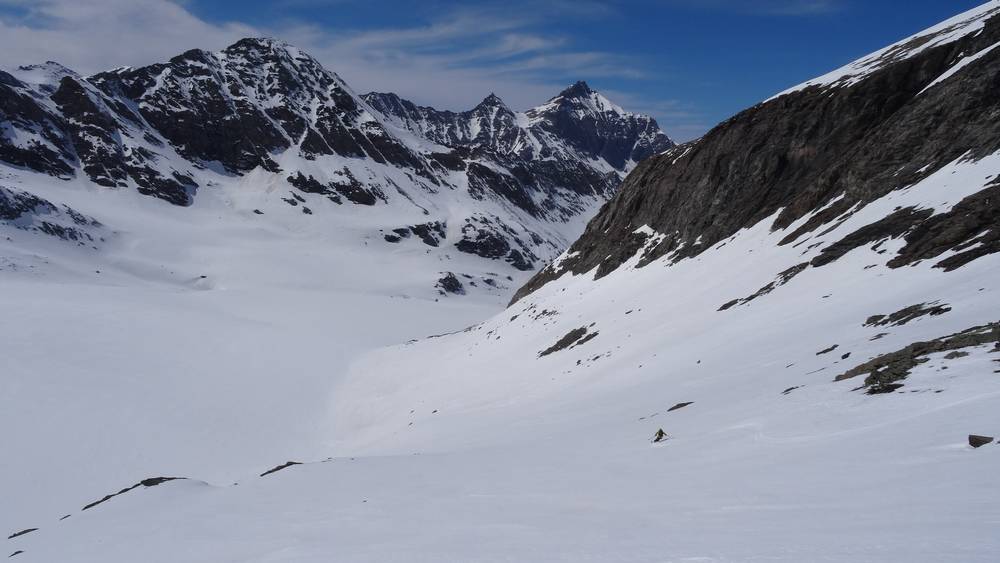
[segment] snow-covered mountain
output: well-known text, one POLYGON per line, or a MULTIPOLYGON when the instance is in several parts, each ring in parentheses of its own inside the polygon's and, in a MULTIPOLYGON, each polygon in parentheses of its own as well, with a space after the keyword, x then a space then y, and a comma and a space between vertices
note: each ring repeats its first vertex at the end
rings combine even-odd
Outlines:
MULTIPOLYGON (((246 38, 217 53, 193 49, 164 63, 140 68, 122 68, 84 78, 55 63, 22 67, 0 76, 0 161, 59 178, 79 177, 104 188, 136 190, 180 206, 189 206, 237 182, 275 192, 268 204, 292 207, 295 214, 315 215, 313 222, 338 222, 338 214, 369 215, 372 235, 394 244, 415 235, 426 247, 506 262, 519 272, 533 270, 541 260, 550 260, 578 235, 588 215, 614 192, 624 175, 642 158, 674 146, 652 119, 627 113, 580 82, 540 108, 518 115, 492 95, 470 112, 457 114, 418 107, 392 94, 357 95, 336 75, 293 46, 271 39, 246 38), (339 210, 337 206, 388 208, 339 210)), ((281 213, 255 206, 255 214, 281 213)))
MULTIPOLYGON (((725 121, 701 139, 649 158, 638 165, 576 243, 525 286, 507 309, 463 330, 362 352, 330 336, 332 306, 316 293, 250 287, 188 295, 131 290, 114 301, 118 315, 133 307, 173 315, 164 327, 133 320, 151 343, 176 339, 193 350, 190 364, 174 358, 176 347, 145 345, 154 359, 198 373, 201 362, 211 363, 210 378, 191 378, 184 369, 164 369, 172 385, 147 388, 123 374, 117 398, 152 405, 217 400, 221 411, 188 408, 194 422, 171 418, 146 445, 112 424, 120 420, 150 429, 143 415, 110 405, 109 432, 133 447, 133 479, 115 467, 87 473, 93 483, 120 482, 86 497, 58 485, 76 504, 45 518, 33 503, 55 505, 44 495, 15 497, 26 516, 8 546, 23 561, 512 561, 995 561, 1000 548, 1000 494, 994 484, 1000 446, 984 437, 1000 437, 1000 258, 999 254, 1000 96, 1000 2, 992 1, 830 74, 781 94, 725 121), (199 434, 230 424, 242 428, 213 444, 241 460, 225 469, 199 434), (308 391, 297 397, 262 383, 255 361, 308 391), (214 334, 229 327, 251 358, 239 358, 214 334), (170 329, 192 319, 209 346, 170 329), (277 404, 277 409, 233 384, 244 380, 277 404), (274 448, 276 426, 296 448, 274 448), (271 295, 267 304, 247 309, 248 296, 271 295), (145 390, 168 394, 164 400, 141 402, 145 390), (176 442, 178 434, 198 441, 199 449, 176 442), (249 371, 239 375, 213 352, 249 371), (276 456, 252 465, 252 454, 276 456)), ((6 333, 18 369, 39 371, 41 382, 23 383, 7 406, 16 442, 56 434, 21 401, 61 388, 52 373, 113 348, 107 316, 91 317, 110 301, 99 288, 77 288, 42 294, 23 284, 6 304, 19 322, 70 351, 70 360, 56 363, 18 329, 6 333), (87 329, 87 349, 71 346, 73 333, 31 319, 38 306, 87 329)), ((441 116, 401 102, 387 127, 466 141, 485 125, 510 132, 496 111, 441 116)), ((337 301, 360 333, 368 332, 370 302, 337 301)), ((400 303, 412 324, 429 309, 411 300, 400 303)), ((148 356, 121 354, 128 368, 148 369, 148 356)), ((440 325, 465 320, 437 308, 440 325)), ((393 324, 382 342, 407 331, 393 324)), ((605 104, 595 96, 581 108, 605 104)))
MULTIPOLYGON (((481 131, 474 140, 438 138, 406 125, 393 113, 378 110, 307 54, 273 39, 244 39, 218 53, 192 50, 161 64, 81 76, 53 62, 0 72, 0 305, 3 365, 0 424, 25 428, 5 440, 0 475, 0 526, 10 526, 138 475, 170 466, 172 471, 228 480, 270 458, 320 455, 327 441, 316 416, 324 411, 330 384, 363 351, 467 326, 499 310, 533 270, 565 249, 639 158, 673 146, 651 120, 617 108, 583 85, 543 106, 547 120, 576 124, 563 135, 524 114, 502 110, 511 130, 481 131), (511 135, 531 144, 532 150, 516 150, 501 140, 511 135), (602 105, 584 113, 574 107, 600 98, 602 105), (42 462, 57 451, 60 463, 42 462)), ((483 105, 504 106, 492 95, 483 105)))

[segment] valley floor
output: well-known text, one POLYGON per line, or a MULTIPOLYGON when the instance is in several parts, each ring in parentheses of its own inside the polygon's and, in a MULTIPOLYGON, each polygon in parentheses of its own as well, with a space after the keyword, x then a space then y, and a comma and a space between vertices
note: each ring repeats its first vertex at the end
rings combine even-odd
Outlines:
POLYGON ((272 195, 256 201, 227 199, 222 190, 207 194, 196 208, 181 209, 131 192, 97 192, 91 187, 41 179, 28 184, 32 193, 98 218, 107 226, 92 246, 7 226, 0 234, 0 339, 3 360, 0 426, 6 429, 0 470, 0 528, 15 531, 62 515, 140 479, 161 474, 197 476, 221 484, 258 474, 285 459, 315 459, 329 456, 330 433, 325 427, 333 385, 355 359, 368 350, 464 328, 501 310, 521 273, 505 268, 495 287, 482 283, 464 296, 443 296, 433 286, 443 271, 478 273, 485 261, 459 253, 429 255, 420 241, 389 246, 374 229, 344 228, 346 222, 303 221, 301 213, 272 195), (265 209, 264 217, 250 212, 255 208, 265 209))

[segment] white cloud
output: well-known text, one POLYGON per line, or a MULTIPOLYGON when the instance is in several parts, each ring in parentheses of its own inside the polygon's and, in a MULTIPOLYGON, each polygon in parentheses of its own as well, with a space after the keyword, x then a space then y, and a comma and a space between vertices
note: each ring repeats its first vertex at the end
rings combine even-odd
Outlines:
POLYGON ((7 67, 52 59, 85 74, 123 65, 140 65, 162 60, 194 46, 218 49, 243 36, 260 33, 252 27, 236 22, 219 25, 209 24, 194 16, 180 5, 162 0, 102 0, 98 2, 63 0, 0 0, 0 66, 7 67))

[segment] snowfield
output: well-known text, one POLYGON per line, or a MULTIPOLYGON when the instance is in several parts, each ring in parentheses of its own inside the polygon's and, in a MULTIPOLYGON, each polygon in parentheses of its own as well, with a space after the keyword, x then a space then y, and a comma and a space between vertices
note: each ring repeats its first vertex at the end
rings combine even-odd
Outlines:
POLYGON ((783 231, 769 232, 770 218, 695 258, 672 262, 669 256, 640 269, 628 264, 604 278, 566 275, 503 311, 496 296, 460 301, 394 293, 409 266, 404 255, 382 256, 293 235, 225 218, 207 233, 196 215, 181 240, 142 238, 143 255, 175 256, 173 276, 108 255, 98 278, 64 260, 58 271, 4 273, 4 307, 15 321, 3 325, 9 366, 28 375, 2 397, 12 463, 4 463, 4 523, 12 532, 39 527, 7 543, 21 561, 901 561, 995 561, 1000 549, 1000 498, 994 485, 1000 450, 994 443, 974 450, 965 443, 969 434, 997 435, 1000 357, 991 344, 964 349, 965 356, 930 355, 893 393, 866 395, 861 377, 837 382, 835 377, 878 355, 998 320, 998 258, 992 254, 949 273, 924 264, 894 270, 884 266, 902 241, 856 249, 834 263, 805 270, 771 292, 720 312, 730 300, 749 296, 829 243, 901 206, 916 204, 945 212, 964 195, 989 183, 1000 157, 957 162, 907 190, 894 192, 802 245, 775 245, 808 216, 783 231), (868 318, 923 303, 936 303, 950 310, 897 325, 867 326, 868 318), (150 476, 189 478, 138 488, 82 511, 83 506, 150 476), (570 332, 581 328, 593 336, 539 357, 570 332), (453 330, 460 332, 388 346, 412 338, 453 330), (304 463, 257 476, 290 460, 304 463), (650 443, 661 427, 670 439, 650 443))
POLYGON ((192 208, 180 208, 130 192, 108 192, 27 174, 32 192, 101 220, 105 241, 83 246, 36 232, 5 227, 0 238, 0 300, 5 317, 0 329, 4 360, 4 392, 0 394, 0 421, 10 431, 4 441, 0 519, 6 530, 94 500, 89 497, 151 473, 193 474, 226 483, 265 470, 273 458, 326 456, 324 422, 331 382, 361 351, 468 326, 498 310, 527 273, 445 248, 433 254, 418 240, 390 246, 377 232, 379 208, 344 213, 337 221, 303 221, 303 214, 274 197, 253 196, 240 186, 220 189, 192 208), (443 271, 482 273, 462 297, 442 296, 432 287, 443 271), (240 197, 258 199, 248 203, 265 211, 261 216, 241 208, 240 197), (497 279, 495 288, 481 278, 497 279))

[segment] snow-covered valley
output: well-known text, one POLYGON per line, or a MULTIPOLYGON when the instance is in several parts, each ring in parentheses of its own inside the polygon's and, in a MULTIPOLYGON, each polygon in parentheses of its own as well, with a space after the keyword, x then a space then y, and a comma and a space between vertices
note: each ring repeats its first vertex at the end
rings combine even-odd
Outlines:
MULTIPOLYGON (((775 244, 786 232, 770 232, 764 222, 699 258, 621 269, 595 283, 584 277, 564 277, 470 331, 403 344, 398 342, 468 326, 503 306, 496 300, 464 301, 402 298, 393 294, 397 261, 372 265, 389 275, 369 286, 315 281, 336 274, 342 257, 308 245, 297 255, 268 248, 269 237, 243 225, 215 227, 241 233, 243 251, 198 248, 214 287, 194 287, 122 273, 109 263, 101 281, 7 278, 4 309, 20 322, 4 324, 9 365, 33 378, 4 396, 4 425, 15 430, 4 480, 19 485, 4 492, 22 509, 4 514, 8 529, 41 528, 10 541, 27 561, 253 561, 628 560, 632 561, 751 560, 993 561, 1000 508, 992 488, 1000 447, 968 448, 967 434, 994 432, 1000 389, 994 344, 964 349, 969 355, 950 359, 940 352, 914 370, 899 393, 870 395, 856 389, 860 380, 833 380, 867 358, 997 320, 997 260, 991 256, 949 274, 925 265, 892 271, 877 250, 861 249, 821 270, 807 271, 768 295, 722 312, 721 304, 754 291, 803 258, 803 250, 775 244), (865 326, 866 318, 932 300, 951 309, 898 325, 865 326), (147 477, 189 477, 131 491, 87 510, 80 508, 147 477), (540 353, 580 326, 597 337, 539 358, 540 353), (308 282, 287 273, 312 263, 308 282), (660 427, 671 437, 660 445, 649 442, 660 427), (305 462, 259 478, 287 461, 305 462), (39 311, 60 323, 37 324, 39 311), (744 271, 740 277, 717 276, 718 271, 744 271)), ((823 237, 830 241, 901 203, 944 196, 948 182, 933 182, 886 199, 823 237)), ((994 159, 959 168, 971 187, 995 170, 994 159)))
MULTIPOLYGON (((509 296, 482 291, 448 299, 430 289, 438 269, 475 269, 477 259, 457 253, 445 264, 429 263, 423 248, 401 248, 389 253, 369 251, 362 239, 266 222, 254 214, 233 214, 229 207, 180 209, 131 193, 74 193, 56 185, 77 210, 100 217, 115 216, 118 233, 100 252, 33 232, 8 230, 3 241, 3 324, 5 388, 0 411, 4 426, 16 430, 5 441, 4 483, 4 505, 18 509, 0 511, 5 527, 16 527, 19 520, 41 518, 143 475, 160 472, 201 475, 224 482, 262 471, 274 459, 319 456, 327 451, 324 424, 333 380, 362 351, 464 327, 498 311, 509 296)), ((501 277, 500 288, 517 284, 501 277)))

